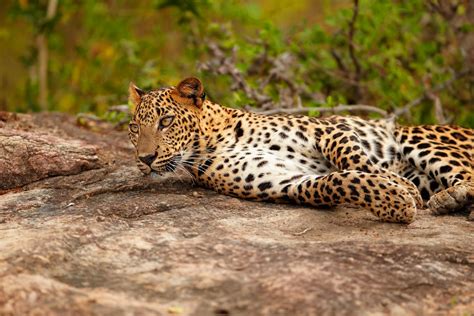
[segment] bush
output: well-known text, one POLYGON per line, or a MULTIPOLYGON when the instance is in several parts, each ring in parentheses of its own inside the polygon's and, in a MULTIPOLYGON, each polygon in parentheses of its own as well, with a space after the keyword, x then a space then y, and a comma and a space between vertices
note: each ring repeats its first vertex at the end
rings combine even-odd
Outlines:
MULTIPOLYGON (((22 60, 23 69, 13 71, 17 76, 9 76, 13 90, 0 104, 1 108, 16 111, 39 110, 40 79, 36 74, 39 52, 34 40, 41 34, 46 36, 49 50, 48 71, 48 109, 63 111, 90 111, 103 115, 111 105, 127 103, 126 88, 131 79, 144 89, 174 84, 187 75, 198 75, 203 77, 209 96, 223 104, 236 107, 250 106, 268 111, 275 108, 314 107, 329 107, 358 104, 376 106, 384 111, 369 111, 369 116, 395 112, 409 123, 455 122, 474 128, 473 75, 472 39, 473 31, 468 18, 474 14, 474 6, 464 1, 382 0, 343 1, 340 5, 327 8, 315 21, 312 16, 320 13, 325 3, 303 0, 298 2, 261 0, 253 2, 200 0, 142 0, 131 3, 124 1, 105 2, 88 0, 79 2, 71 0, 60 1, 54 18, 45 20, 45 13, 52 0, 27 1, 21 0, 7 7, 7 28, 0 28, 0 44, 8 43, 16 60, 22 60), (309 22, 298 17, 306 12, 309 22)), ((311 110, 310 115, 318 115, 325 111, 311 110)), ((367 112, 355 111, 359 115, 367 112)))

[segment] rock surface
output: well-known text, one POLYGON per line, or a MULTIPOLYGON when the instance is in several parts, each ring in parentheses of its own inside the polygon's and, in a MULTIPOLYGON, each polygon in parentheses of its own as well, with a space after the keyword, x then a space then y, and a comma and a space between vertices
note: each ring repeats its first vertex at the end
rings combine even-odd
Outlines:
POLYGON ((186 315, 461 315, 474 313, 474 223, 466 220, 466 214, 435 217, 421 210, 415 222, 407 226, 380 222, 364 210, 349 208, 326 211, 297 206, 265 204, 240 200, 195 187, 186 180, 162 181, 142 176, 134 166, 132 150, 124 133, 109 129, 93 132, 75 126, 73 118, 57 114, 11 117, 0 114, 1 182, 4 190, 0 196, 0 315, 33 314, 186 315), (40 165, 24 167, 16 156, 32 154, 21 146, 24 141, 46 157, 40 165))

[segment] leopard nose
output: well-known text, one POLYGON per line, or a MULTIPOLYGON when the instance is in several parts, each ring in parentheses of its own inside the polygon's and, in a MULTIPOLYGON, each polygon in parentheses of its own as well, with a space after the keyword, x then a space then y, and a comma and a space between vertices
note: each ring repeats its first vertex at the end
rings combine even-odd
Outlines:
POLYGON ((151 165, 157 156, 157 154, 156 153, 145 156, 139 156, 139 158, 141 161, 149 166, 151 165))

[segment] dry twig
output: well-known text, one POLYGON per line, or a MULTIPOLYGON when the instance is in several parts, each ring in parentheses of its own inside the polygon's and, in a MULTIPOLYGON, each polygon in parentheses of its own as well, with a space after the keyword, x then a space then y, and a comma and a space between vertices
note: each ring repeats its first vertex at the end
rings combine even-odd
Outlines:
POLYGON ((126 104, 121 104, 119 105, 115 105, 108 107, 107 112, 116 112, 130 114, 130 109, 128 105, 126 104))
POLYGON ((394 113, 396 117, 407 114, 414 106, 418 105, 429 97, 430 94, 434 94, 447 88, 454 82, 458 80, 463 77, 467 76, 470 72, 469 70, 465 70, 454 74, 451 78, 437 85, 429 91, 425 90, 418 98, 414 99, 406 104, 402 107, 395 110, 394 113))
POLYGON ((312 227, 309 227, 300 232, 294 233, 292 234, 295 236, 301 236, 305 234, 313 229, 312 227))
MULTIPOLYGON (((212 57, 209 61, 199 65, 199 69, 220 75, 226 75, 232 78, 231 90, 235 91, 240 90, 250 99, 254 100, 256 105, 264 110, 268 110, 278 108, 292 108, 301 102, 301 97, 313 100, 319 102, 323 99, 320 94, 310 92, 310 90, 304 83, 296 82, 294 73, 297 66, 296 60, 294 55, 287 52, 274 57, 270 56, 266 49, 250 63, 251 65, 245 74, 236 67, 237 62, 236 47, 230 53, 221 48, 216 42, 210 42, 208 45, 210 53, 212 57), (278 84, 278 100, 274 101, 267 91, 267 87, 272 84, 278 84), (257 74, 260 78, 256 78, 257 86, 253 87, 248 83, 247 79, 251 76, 257 74)), ((260 45, 265 46, 262 42, 260 45)))
POLYGON ((436 94, 430 93, 428 94, 428 98, 432 100, 434 104, 434 114, 437 122, 441 124, 445 124, 449 122, 445 116, 443 108, 441 102, 440 98, 436 94))
POLYGON ((262 106, 266 103, 271 102, 271 98, 263 94, 258 90, 250 87, 244 78, 244 76, 240 70, 236 66, 236 48, 233 48, 231 56, 227 57, 222 49, 215 43, 211 42, 208 46, 211 54, 213 57, 209 62, 200 64, 199 66, 200 70, 204 70, 216 73, 222 75, 229 75, 233 79, 233 83, 231 87, 232 90, 241 90, 249 97, 257 102, 257 104, 262 106))
POLYGON ((348 111, 359 111, 372 112, 377 113, 383 116, 388 116, 388 112, 382 109, 373 106, 367 105, 340 105, 333 107, 298 107, 285 109, 279 108, 269 110, 259 111, 254 108, 246 107, 246 109, 260 114, 270 115, 282 113, 287 114, 302 114, 306 113, 310 111, 316 111, 324 113, 329 112, 336 113, 348 111))

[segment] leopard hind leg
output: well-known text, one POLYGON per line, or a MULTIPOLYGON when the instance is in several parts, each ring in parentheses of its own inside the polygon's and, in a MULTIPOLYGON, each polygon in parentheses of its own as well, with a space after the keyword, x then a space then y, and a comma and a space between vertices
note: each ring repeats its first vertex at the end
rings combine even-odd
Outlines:
POLYGON ((413 170, 403 175, 417 186, 426 205, 430 209, 432 213, 438 215, 450 213, 470 206, 474 209, 474 181, 465 181, 456 183, 450 187, 446 187, 435 179, 417 170, 413 170))
POLYGON ((426 175, 431 179, 437 182, 444 189, 432 195, 427 204, 433 214, 444 214, 460 210, 472 204, 474 193, 474 131, 460 127, 448 126, 422 126, 418 127, 404 127, 399 130, 399 142, 405 159, 415 168, 426 175))
POLYGON ((471 207, 474 203, 474 181, 469 181, 467 182, 463 182, 456 185, 448 188, 432 196, 428 202, 428 206, 433 214, 439 215, 454 212, 466 208, 473 208, 471 207))

